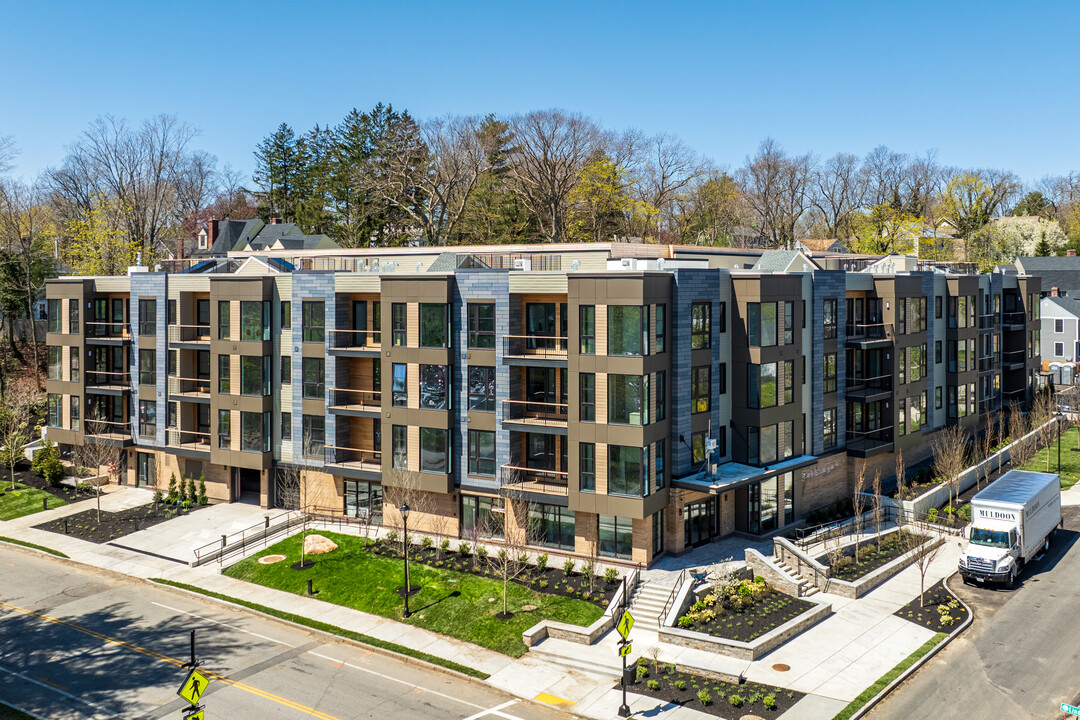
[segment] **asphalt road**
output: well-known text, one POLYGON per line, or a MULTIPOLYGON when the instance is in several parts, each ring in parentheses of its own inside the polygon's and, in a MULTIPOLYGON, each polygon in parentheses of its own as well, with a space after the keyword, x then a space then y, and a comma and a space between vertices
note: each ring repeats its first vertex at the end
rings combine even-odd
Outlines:
POLYGON ((518 700, 480 682, 410 664, 343 642, 337 642, 246 612, 223 607, 215 603, 0 545, 0 700, 50 720, 179 718, 187 703, 175 694, 187 672, 179 666, 189 657, 189 631, 195 628, 200 665, 213 675, 203 698, 207 718, 238 720, 317 718, 324 720, 420 718, 551 720, 569 717, 557 709, 518 700))
POLYGON ((975 623, 868 714, 871 720, 906 720, 931 717, 940 720, 979 718, 1063 718, 1060 703, 1076 704, 1080 690, 1080 560, 1080 507, 1065 507, 1065 528, 1053 538, 1050 550, 1023 571, 1020 584, 1012 591, 964 585, 957 575, 949 585, 973 610, 975 623))

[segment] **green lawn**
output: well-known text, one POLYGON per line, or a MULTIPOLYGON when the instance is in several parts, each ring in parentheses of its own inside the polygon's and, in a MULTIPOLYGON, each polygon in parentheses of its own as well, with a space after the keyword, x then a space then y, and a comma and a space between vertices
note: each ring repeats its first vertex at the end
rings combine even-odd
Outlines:
MULTIPOLYGON (((1079 447, 1077 437, 1078 431, 1076 427, 1072 427, 1061 435, 1061 490, 1067 490, 1080 481, 1080 452, 1075 451, 1079 447)), ((1047 453, 1049 453, 1049 472, 1057 472, 1058 449, 1056 441, 1047 449, 1040 450, 1032 461, 1025 465, 1024 469, 1042 472, 1047 472, 1047 453)))
POLYGON ((294 571, 290 566, 299 560, 301 540, 299 535, 285 540, 227 569, 226 575, 297 594, 305 594, 307 578, 312 578, 319 599, 405 622, 446 635, 468 641, 514 657, 522 656, 527 650, 521 638, 523 632, 541 620, 547 619, 585 626, 598 619, 604 613, 600 607, 585 601, 543 594, 515 583, 509 586, 509 610, 515 614, 510 620, 499 620, 494 614, 502 610, 502 582, 485 577, 413 564, 410 571, 412 585, 421 585, 422 591, 410 599, 411 619, 401 620, 402 600, 395 590, 405 585, 403 561, 375 555, 366 549, 368 540, 320 531, 340 546, 328 555, 315 556, 316 566, 308 571, 294 571), (288 559, 272 565, 260 565, 256 559, 269 554, 284 554, 288 559), (521 611, 522 605, 536 605, 534 611, 521 611))
POLYGON ((4 492, 0 497, 0 521, 10 520, 37 512, 42 511, 42 499, 47 497, 49 509, 66 505, 65 501, 41 490, 20 485, 14 491, 10 490, 10 479, 6 483, 0 480, 0 492, 4 492))

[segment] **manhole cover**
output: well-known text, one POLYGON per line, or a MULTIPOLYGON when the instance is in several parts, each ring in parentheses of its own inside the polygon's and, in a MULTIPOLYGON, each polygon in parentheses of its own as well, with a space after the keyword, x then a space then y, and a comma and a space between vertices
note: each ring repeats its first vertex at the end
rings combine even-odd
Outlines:
POLYGON ((282 561, 286 559, 286 555, 277 554, 273 554, 262 557, 257 561, 261 564, 273 564, 282 561))
POLYGON ((772 669, 779 672, 786 672, 791 669, 789 665, 781 663, 776 664, 772 665, 772 669))

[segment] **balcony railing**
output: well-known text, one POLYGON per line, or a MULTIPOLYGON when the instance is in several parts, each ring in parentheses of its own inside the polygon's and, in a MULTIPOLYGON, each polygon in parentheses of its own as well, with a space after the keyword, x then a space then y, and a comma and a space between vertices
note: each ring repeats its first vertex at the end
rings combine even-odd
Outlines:
POLYGON ((506 464, 501 466, 501 482, 503 490, 526 492, 560 496, 566 496, 568 492, 568 472, 523 467, 506 464))
POLYGON ((867 452, 884 448, 894 443, 893 426, 887 427, 864 432, 852 431, 847 431, 846 445, 847 449, 858 452, 867 452))
POLYGON ((1014 311, 1010 312, 1002 312, 1002 323, 1005 325, 1024 325, 1027 321, 1027 315, 1025 311, 1014 311))
POLYGON ((846 326, 846 330, 847 338, 851 340, 865 341, 884 340, 891 341, 894 336, 892 323, 853 323, 846 326))
POLYGON ((978 368, 979 372, 987 372, 993 370, 994 362, 993 357, 984 357, 978 359, 978 368))
POLYGON ((377 350, 381 348, 381 331, 367 330, 348 330, 338 329, 331 332, 332 347, 342 349, 366 349, 377 350))
POLYGON ((1026 364, 1026 349, 1020 349, 1014 351, 1002 352, 1002 365, 1026 364))
POLYGON ((979 316, 979 326, 980 330, 992 329, 994 327, 996 315, 992 313, 990 314, 983 314, 979 316))
POLYGON ((211 433, 179 429, 175 428, 168 428, 166 434, 166 442, 168 446, 177 448, 209 452, 211 448, 211 433))
POLYGON ((372 449, 366 449, 327 445, 323 447, 324 457, 324 462, 329 465, 336 465, 363 470, 378 471, 382 470, 381 451, 372 449))
POLYGON ((127 371, 109 371, 89 370, 85 373, 86 379, 85 384, 89 387, 118 387, 126 389, 130 387, 130 373, 127 371))
POLYGON ((131 339, 130 327, 130 323, 122 322, 88 321, 85 324, 85 334, 87 338, 131 339))
POLYGON ((503 357, 562 359, 567 357, 568 337, 526 335, 508 335, 503 337, 503 357))
POLYGON ((168 326, 168 340, 170 343, 183 342, 209 342, 211 338, 211 325, 183 325, 173 324, 168 326))
POLYGON ((859 389, 887 391, 892 389, 893 376, 890 374, 872 377, 854 377, 850 376, 846 377, 846 386, 849 390, 854 389, 859 389))
POLYGON ((329 398, 331 407, 341 409, 357 411, 379 411, 381 407, 381 391, 348 389, 332 387, 328 389, 330 394, 329 398))
POLYGON ((126 440, 132 438, 132 433, 133 425, 131 421, 111 421, 95 419, 87 419, 84 424, 84 432, 87 437, 115 440, 126 440))
POLYGON ((568 418, 568 404, 512 400, 503 400, 503 421, 513 421, 536 425, 566 427, 568 418))
POLYGON ((209 397, 211 384, 211 378, 185 378, 174 376, 168 377, 168 389, 169 395, 184 396, 209 397))

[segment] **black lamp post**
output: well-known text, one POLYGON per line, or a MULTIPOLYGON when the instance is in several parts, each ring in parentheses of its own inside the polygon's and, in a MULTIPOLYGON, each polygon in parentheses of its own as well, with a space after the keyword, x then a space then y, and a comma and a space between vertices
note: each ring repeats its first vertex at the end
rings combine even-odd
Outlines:
POLYGON ((405 585, 403 594, 404 602, 404 607, 403 618, 408 619, 411 614, 409 609, 408 600, 411 588, 409 571, 408 552, 409 545, 407 531, 407 521, 410 509, 405 502, 400 509, 403 522, 404 562, 405 576, 405 585))

